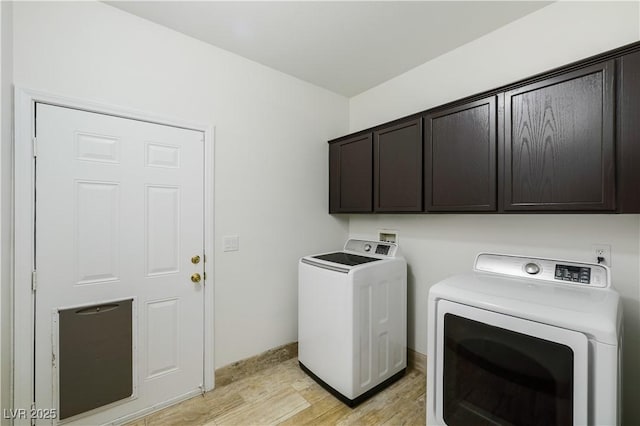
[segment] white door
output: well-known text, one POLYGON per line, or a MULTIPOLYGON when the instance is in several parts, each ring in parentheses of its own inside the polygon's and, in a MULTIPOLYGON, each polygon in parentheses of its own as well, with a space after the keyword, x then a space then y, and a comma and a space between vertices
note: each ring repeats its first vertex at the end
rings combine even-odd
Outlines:
MULTIPOLYGON (((198 393, 203 383, 204 282, 192 282, 192 274, 204 275, 203 261, 195 263, 194 255, 203 258, 203 230, 204 140, 202 132, 43 104, 36 104, 36 221, 35 374, 35 401, 38 409, 59 409, 60 355, 58 321, 60 310, 85 307, 132 299, 132 395, 70 418, 80 424, 101 424, 198 393)), ((100 342, 100 330, 86 342, 104 346, 105 358, 109 357, 109 342, 100 342)), ((109 382, 87 387, 88 398, 101 387, 109 382)), ((114 368, 113 377, 123 370, 114 368)), ((82 342, 84 335, 75 336, 82 342)))

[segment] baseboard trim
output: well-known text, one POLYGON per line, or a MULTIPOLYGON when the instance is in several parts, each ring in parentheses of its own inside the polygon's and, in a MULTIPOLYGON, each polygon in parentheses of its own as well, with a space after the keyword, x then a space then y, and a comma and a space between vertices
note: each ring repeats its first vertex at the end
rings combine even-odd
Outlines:
POLYGON ((426 374, 426 355, 409 348, 407 350, 407 365, 409 369, 414 369, 418 371, 423 374, 426 374))
POLYGON ((298 354, 298 342, 293 342, 266 351, 253 357, 241 360, 215 370, 215 386, 218 387, 224 386, 252 375, 260 371, 292 358, 296 358, 298 354))
MULTIPOLYGON (((296 358, 298 354, 298 342, 293 342, 266 351, 253 357, 237 361, 233 363, 215 370, 215 386, 218 387, 224 386, 252 375, 260 371, 292 358, 296 358)), ((407 348, 407 369, 411 370, 415 369, 422 374, 426 374, 426 355, 409 348, 407 348)))

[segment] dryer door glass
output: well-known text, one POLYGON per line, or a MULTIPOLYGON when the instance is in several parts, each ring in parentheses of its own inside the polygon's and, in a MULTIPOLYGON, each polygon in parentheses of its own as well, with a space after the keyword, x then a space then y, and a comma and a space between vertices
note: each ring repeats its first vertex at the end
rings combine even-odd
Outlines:
POLYGON ((573 399, 574 355, 572 349, 564 345, 447 313, 444 317, 444 353, 443 404, 444 418, 447 425, 494 425, 498 424, 523 425, 573 425, 573 399))

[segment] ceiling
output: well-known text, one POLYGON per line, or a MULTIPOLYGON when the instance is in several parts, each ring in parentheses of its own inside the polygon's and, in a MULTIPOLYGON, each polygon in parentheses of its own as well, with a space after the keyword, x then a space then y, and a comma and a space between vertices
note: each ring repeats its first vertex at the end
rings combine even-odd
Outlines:
POLYGON ((528 1, 307 1, 294 2, 243 1, 107 1, 113 6, 332 91, 350 97, 362 92, 543 7, 550 2, 528 1))

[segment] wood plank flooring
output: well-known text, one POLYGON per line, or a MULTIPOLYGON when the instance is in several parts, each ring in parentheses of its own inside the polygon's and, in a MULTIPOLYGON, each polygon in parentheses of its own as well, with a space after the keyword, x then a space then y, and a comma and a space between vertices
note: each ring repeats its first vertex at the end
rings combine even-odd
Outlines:
POLYGON ((299 369, 297 359, 293 358, 250 376, 158 412, 132 423, 127 426, 143 426, 198 425, 215 426, 238 425, 283 425, 288 426, 311 425, 425 425, 425 376, 418 370, 409 370, 403 378, 378 394, 352 409, 339 401, 299 369))

